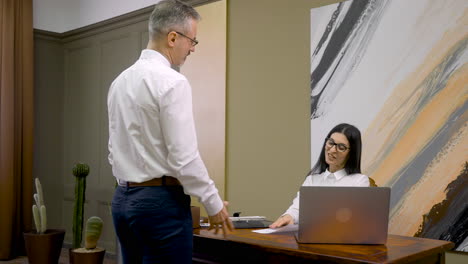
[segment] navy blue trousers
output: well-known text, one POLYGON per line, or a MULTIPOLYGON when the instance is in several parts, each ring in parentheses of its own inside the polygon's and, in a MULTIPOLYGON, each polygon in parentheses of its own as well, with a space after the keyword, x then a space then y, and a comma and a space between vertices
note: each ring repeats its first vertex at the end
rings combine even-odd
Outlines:
POLYGON ((152 263, 192 263, 193 236, 190 203, 190 196, 184 194, 182 186, 167 186, 133 187, 118 186, 114 195, 112 203, 112 212, 115 230, 121 245, 122 255, 125 264, 152 263))

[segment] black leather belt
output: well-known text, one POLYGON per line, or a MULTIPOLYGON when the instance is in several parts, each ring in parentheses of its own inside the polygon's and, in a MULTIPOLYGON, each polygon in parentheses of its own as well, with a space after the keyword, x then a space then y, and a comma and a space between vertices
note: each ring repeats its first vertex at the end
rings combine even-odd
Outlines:
POLYGON ((159 186, 178 186, 182 184, 176 178, 169 176, 164 176, 160 178, 154 178, 150 180, 143 182, 139 183, 135 182, 131 182, 119 181, 119 185, 123 186, 132 187, 138 187, 159 186))

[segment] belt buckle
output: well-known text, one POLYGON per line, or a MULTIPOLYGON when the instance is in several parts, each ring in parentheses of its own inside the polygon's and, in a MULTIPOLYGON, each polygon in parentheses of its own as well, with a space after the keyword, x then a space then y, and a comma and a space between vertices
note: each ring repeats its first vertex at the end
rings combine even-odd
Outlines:
POLYGON ((126 187, 128 188, 129 187, 129 183, 126 181, 119 179, 117 179, 117 182, 119 186, 126 187))

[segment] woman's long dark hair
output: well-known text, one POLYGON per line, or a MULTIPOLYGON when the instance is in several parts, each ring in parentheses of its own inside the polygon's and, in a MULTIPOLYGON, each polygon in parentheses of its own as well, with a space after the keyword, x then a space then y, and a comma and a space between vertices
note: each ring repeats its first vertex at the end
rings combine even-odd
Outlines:
MULTIPOLYGON (((346 123, 342 123, 334 127, 328 134, 325 138, 329 138, 332 134, 336 132, 344 134, 349 141, 350 147, 349 157, 344 167, 345 171, 349 174, 357 173, 361 173, 361 166, 360 168, 361 160, 361 148, 362 150, 361 134, 359 130, 354 126, 346 123)), ((328 167, 325 158, 325 140, 324 140, 321 152, 319 158, 317 162, 309 173, 309 175, 314 174, 318 174, 324 172, 328 167)))

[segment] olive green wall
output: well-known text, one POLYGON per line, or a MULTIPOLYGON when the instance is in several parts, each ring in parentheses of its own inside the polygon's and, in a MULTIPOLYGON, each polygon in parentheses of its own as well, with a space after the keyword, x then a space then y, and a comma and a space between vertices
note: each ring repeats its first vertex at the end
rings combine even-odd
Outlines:
POLYGON ((458 252, 460 251, 454 252, 455 251, 451 251, 446 253, 445 263, 448 264, 464 264, 468 263, 468 253, 466 252, 458 252))
POLYGON ((273 220, 288 208, 310 168, 310 98, 309 78, 310 74, 310 9, 340 1, 282 0, 228 0, 227 83, 226 198, 230 203, 229 212, 241 211, 243 215, 263 215, 273 220))

